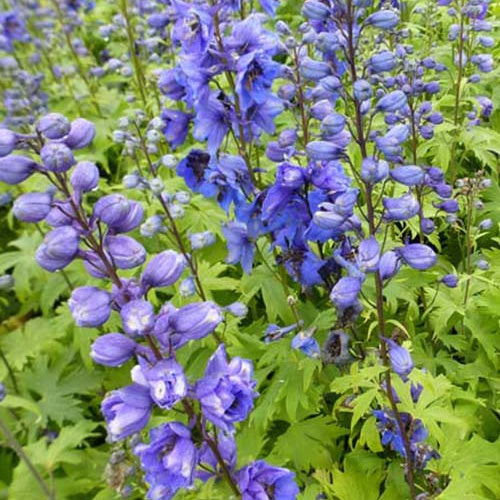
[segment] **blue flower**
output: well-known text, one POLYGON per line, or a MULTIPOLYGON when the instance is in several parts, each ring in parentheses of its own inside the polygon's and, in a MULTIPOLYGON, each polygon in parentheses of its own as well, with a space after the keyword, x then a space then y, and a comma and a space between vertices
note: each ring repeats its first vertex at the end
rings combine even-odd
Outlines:
POLYGON ((133 451, 139 457, 142 469, 146 472, 145 479, 151 485, 147 497, 152 500, 167 500, 172 498, 179 489, 188 487, 193 484, 196 464, 198 459, 198 452, 191 438, 191 432, 184 424, 177 422, 168 422, 150 430, 150 444, 138 444, 133 451))
POLYGON ((245 273, 249 274, 251 272, 255 250, 255 244, 249 237, 246 224, 235 221, 226 223, 222 228, 222 231, 227 241, 228 255, 225 261, 230 264, 235 264, 240 263, 245 273))
POLYGON ((258 460, 240 469, 237 474, 237 480, 238 486, 242 495, 242 500, 253 500, 260 499, 265 500, 269 499, 278 500, 295 500, 299 493, 299 489, 295 481, 295 474, 284 468, 273 466, 268 464, 262 460, 258 460))
POLYGON ((233 432, 235 423, 245 420, 253 406, 253 400, 257 395, 254 389, 257 383, 253 380, 253 367, 250 361, 235 357, 228 363, 224 345, 222 343, 209 360, 204 377, 196 383, 195 389, 197 398, 199 399, 204 416, 215 425, 225 431, 233 432))

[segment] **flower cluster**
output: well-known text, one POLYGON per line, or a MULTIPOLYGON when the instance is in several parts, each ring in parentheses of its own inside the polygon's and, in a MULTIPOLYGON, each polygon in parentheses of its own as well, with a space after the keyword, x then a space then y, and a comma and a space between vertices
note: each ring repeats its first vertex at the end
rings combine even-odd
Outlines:
MULTIPOLYGON (((104 333, 92 345, 91 357, 99 364, 117 368, 133 358, 138 362, 131 370, 132 384, 110 392, 101 403, 111 441, 119 441, 136 434, 147 425, 154 410, 168 410, 179 406, 186 415, 188 423, 172 422, 150 430, 150 444, 137 444, 134 448, 150 485, 149 498, 171 498, 178 489, 192 486, 195 478, 225 477, 236 491, 250 499, 253 491, 286 491, 293 499, 298 492, 293 473, 258 461, 237 471, 234 438, 235 424, 247 419, 257 396, 251 361, 236 357, 229 359, 218 335, 214 333, 218 346, 208 363, 203 377, 191 384, 176 358, 177 351, 191 341, 197 341, 210 335, 224 319, 224 310, 239 316, 246 314, 246 307, 239 303, 223 308, 210 301, 194 302, 177 308, 167 301, 157 313, 146 295, 151 289, 169 287, 178 281, 186 267, 192 263, 189 255, 168 249, 152 257, 143 268, 139 278, 120 278, 120 271, 141 267, 147 259, 146 249, 134 238, 126 234, 139 227, 143 220, 144 211, 141 204, 120 194, 111 194, 98 197, 89 213, 86 208, 86 194, 97 189, 100 177, 98 167, 90 161, 76 161, 75 152, 90 145, 95 135, 94 124, 84 119, 69 120, 61 114, 49 113, 36 123, 36 134, 22 135, 6 129, 1 130, 0 180, 11 185, 20 184, 33 175, 44 177, 51 183, 45 191, 22 194, 14 202, 13 213, 21 222, 44 222, 54 228, 47 233, 35 256, 39 265, 50 272, 62 270, 79 258, 91 277, 111 281, 111 289, 84 285, 73 290, 68 305, 76 325, 83 327, 97 327, 105 324, 114 310, 120 314, 123 332, 104 333), (12 154, 16 148, 28 148, 39 160, 29 156, 12 154), (213 473, 207 474, 207 466, 197 471, 199 464, 208 464, 213 473)), ((191 245, 195 250, 197 238, 192 234, 191 245)))

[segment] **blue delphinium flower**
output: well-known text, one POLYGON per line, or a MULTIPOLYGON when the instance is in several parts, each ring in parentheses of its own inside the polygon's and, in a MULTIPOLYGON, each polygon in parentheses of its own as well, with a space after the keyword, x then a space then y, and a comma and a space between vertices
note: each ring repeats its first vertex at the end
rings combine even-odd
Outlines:
POLYGON ((295 481, 295 474, 284 468, 273 466, 268 464, 261 459, 242 468, 237 474, 237 483, 242 495, 242 500, 253 500, 257 498, 267 499, 272 498, 278 500, 295 500, 299 493, 299 489, 295 481))
POLYGON ((184 424, 177 422, 168 422, 150 430, 150 444, 138 444, 133 451, 139 457, 142 469, 146 472, 145 479, 151 485, 147 497, 152 500, 159 499, 171 499, 179 489, 188 487, 193 484, 196 464, 198 459, 198 451, 191 438, 191 432, 184 424))
POLYGON ((225 431, 233 431, 235 423, 243 421, 253 407, 253 399, 258 395, 254 390, 256 383, 253 379, 253 368, 251 362, 237 357, 228 362, 224 345, 220 345, 208 362, 205 376, 197 382, 195 387, 196 395, 200 402, 204 416, 215 425, 225 431))

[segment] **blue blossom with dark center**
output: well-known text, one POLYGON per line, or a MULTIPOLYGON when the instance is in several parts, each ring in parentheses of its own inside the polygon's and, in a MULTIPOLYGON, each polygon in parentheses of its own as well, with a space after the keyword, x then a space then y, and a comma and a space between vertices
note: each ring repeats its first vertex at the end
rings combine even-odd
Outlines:
POLYGON ((194 125, 193 136, 198 140, 207 140, 207 152, 214 155, 218 150, 235 119, 234 113, 230 104, 226 97, 221 92, 217 95, 211 94, 204 104, 198 108, 194 120, 194 125))
POLYGON ((172 41, 182 47, 182 51, 187 55, 195 58, 204 53, 207 49, 213 37, 213 27, 212 14, 211 10, 207 4, 192 4, 178 0, 171 4, 177 17, 172 32, 172 41))
POLYGON ((216 191, 214 186, 207 185, 205 177, 205 171, 208 169, 211 157, 208 153, 197 149, 192 149, 184 159, 180 161, 177 167, 177 174, 183 178, 189 188, 195 192, 201 192, 202 189, 205 188, 204 196, 212 196, 216 191), (205 193, 208 190, 206 195, 205 193))
POLYGON ((13 49, 13 43, 16 41, 23 41, 27 39, 28 35, 25 25, 25 21, 21 16, 19 11, 13 10, 12 11, 0 12, 0 34, 2 35, 0 38, 0 48, 8 52, 13 49))
POLYGON ((204 377, 196 383, 195 389, 196 395, 200 402, 204 416, 215 425, 225 431, 230 432, 234 430, 234 424, 246 419, 253 406, 253 400, 257 395, 254 389, 256 385, 253 375, 252 362, 236 357, 228 362, 224 345, 222 343, 211 357, 208 362, 204 377))
MULTIPOLYGON (((432 458, 439 458, 439 454, 423 442, 427 438, 428 434, 420 419, 415 419, 408 413, 404 412, 400 412, 400 416, 405 434, 408 436, 410 447, 410 452, 412 456, 412 461, 416 468, 420 470, 424 469, 428 462, 432 458)), ((392 411, 388 409, 376 410, 372 412, 377 419, 377 427, 381 433, 382 441, 383 446, 388 446, 399 454, 403 458, 407 458, 407 452, 404 445, 404 440, 398 423, 392 411)))
POLYGON ((147 498, 152 500, 159 499, 171 499, 180 488, 187 488, 193 484, 196 464, 198 459, 198 451, 191 438, 191 431, 184 424, 177 422, 168 422, 150 430, 150 444, 138 444, 133 451, 139 457, 142 469, 146 472, 145 479, 150 485, 147 498))
POLYGON ((266 500, 295 500, 299 493, 299 489, 295 481, 295 474, 287 469, 270 465, 262 460, 258 460, 244 467, 238 471, 236 476, 238 487, 242 495, 242 500, 253 500, 257 499, 266 500))
POLYGON ((324 363, 331 363, 342 366, 348 363, 353 359, 349 351, 350 336, 342 330, 332 330, 329 334, 321 349, 321 357, 324 363))

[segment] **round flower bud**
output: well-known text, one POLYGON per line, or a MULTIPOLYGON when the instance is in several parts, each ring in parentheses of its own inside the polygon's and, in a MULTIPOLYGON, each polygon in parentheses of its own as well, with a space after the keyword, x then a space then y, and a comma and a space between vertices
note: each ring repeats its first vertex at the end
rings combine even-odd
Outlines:
POLYGON ((171 315, 171 325, 176 334, 180 335, 184 343, 185 341, 203 338, 213 331, 223 319, 220 309, 215 303, 206 301, 208 302, 196 302, 182 307, 171 315))
POLYGON ((389 357, 393 371, 399 375, 404 379, 407 377, 412 370, 414 366, 413 361, 409 352, 403 347, 399 345, 391 339, 385 339, 385 341, 389 347, 389 357))
POLYGON ((424 180, 425 176, 425 172, 421 167, 413 165, 408 165, 404 166, 395 167, 390 173, 391 177, 398 182, 407 186, 414 186, 422 184, 424 180))
POLYGON ((77 163, 71 175, 70 180, 72 187, 78 192, 88 192, 97 187, 99 180, 99 171, 97 167, 93 162, 86 161, 82 161, 77 163))
POLYGON ((435 229, 435 225, 433 221, 431 219, 427 218, 422 218, 421 223, 421 228, 423 232, 423 233, 427 235, 432 233, 435 229))
POLYGON ((417 243, 415 244, 408 244, 396 250, 396 251, 406 264, 415 269, 420 270, 425 270, 433 266, 437 261, 437 257, 434 251, 426 245, 417 243))
POLYGON ((399 23, 399 14, 392 10, 387 10, 383 9, 375 12, 368 17, 365 21, 368 24, 380 29, 392 29, 396 27, 399 23))
POLYGON ((111 297, 109 293, 96 287, 88 286, 84 286, 75 289, 72 293, 68 303, 69 308, 76 324, 81 327, 97 327, 103 325, 109 318, 111 311, 111 297))
POLYGON ((57 113, 49 113, 40 119, 37 124, 37 130, 45 137, 53 140, 60 139, 67 135, 70 131, 70 123, 68 119, 61 114, 57 113))
POLYGON ((95 203, 93 211, 94 216, 108 225, 112 226, 121 222, 126 218, 130 210, 131 205, 129 200, 124 196, 119 194, 111 194, 101 198, 95 203))
POLYGON ((483 219, 479 224, 479 229, 484 230, 488 230, 492 228, 493 226, 493 221, 490 219, 483 219))
POLYGON ((70 131, 64 139, 65 144, 72 149, 81 149, 87 147, 93 140, 95 136, 95 127, 93 123, 89 121, 82 118, 79 118, 71 122, 71 126, 70 131))
POLYGON ((186 265, 186 261, 183 255, 171 250, 167 250, 155 256, 150 260, 143 272, 141 279, 142 284, 147 288, 156 287, 165 287, 174 284, 178 279, 182 273, 186 265))
POLYGON ((355 82, 353 87, 354 91, 354 96, 356 100, 360 101, 364 101, 370 99, 373 94, 372 88, 369 82, 365 80, 360 79, 355 82))
POLYGON ((476 264, 476 267, 481 270, 488 270, 489 268, 490 267, 488 262, 484 259, 479 259, 476 264))
POLYGON ((385 280, 391 278, 396 275, 400 268, 400 260, 397 253, 393 251, 388 251, 381 256, 379 263, 379 274, 382 280, 385 280))
POLYGON ((33 192, 31 193, 27 193, 20 196, 16 199, 13 205, 13 212, 16 218, 25 222, 40 222, 47 216, 51 209, 52 198, 50 194, 44 193, 33 192))
POLYGON ((323 21, 329 16, 331 12, 329 7, 323 3, 319 1, 315 0, 306 0, 302 7, 302 14, 308 19, 315 21, 323 21))
POLYGON ((400 90, 396 90, 386 95, 379 99, 376 105, 377 111, 393 113, 402 109, 407 103, 407 98, 405 93, 400 90))
POLYGON ((329 113, 322 121, 320 127, 322 134, 326 137, 330 137, 339 134, 344 128, 346 120, 344 116, 340 114, 336 113, 329 113))
POLYGON ((411 194, 409 193, 397 198, 383 198, 383 203, 385 210, 384 216, 386 220, 399 221, 407 220, 418 214, 420 207, 418 200, 411 194))
POLYGON ((143 264, 146 258, 146 252, 143 246, 134 239, 128 236, 122 235, 107 235, 104 241, 105 248, 112 258, 112 260, 116 267, 120 269, 131 269, 143 264))
POLYGON ((8 155, 15 149, 17 142, 17 134, 9 130, 4 128, 0 128, 0 158, 8 155))
POLYGON ((130 359, 131 359, 135 352, 137 345, 135 341, 119 333, 111 333, 100 336, 92 343, 90 355, 95 362, 105 366, 117 367, 122 365, 130 359))
POLYGON ((244 304, 240 302, 235 302, 226 307, 225 310, 231 314, 236 317, 245 317, 248 313, 248 307, 244 304))
POLYGON ((69 265, 76 256, 79 248, 79 234, 72 226, 62 226, 53 230, 46 235, 43 242, 38 248, 36 252, 35 259, 41 267, 51 272, 61 269, 69 265))
POLYGON ((458 277, 454 274, 446 274, 441 280, 441 282, 446 286, 450 288, 454 288, 457 287, 458 283, 458 277))
POLYGON ((40 152, 40 156, 46 169, 53 172, 60 173, 67 171, 76 163, 71 149, 62 143, 50 142, 43 146, 40 152))
POLYGON ((191 246, 192 250, 196 250, 201 249, 214 244, 216 240, 215 236, 212 232, 208 231, 203 231, 205 232, 193 233, 188 236, 191 246))
POLYGON ((30 158, 16 155, 11 155, 0 158, 0 182, 3 182, 12 185, 18 184, 27 179, 35 170, 39 165, 30 158))

